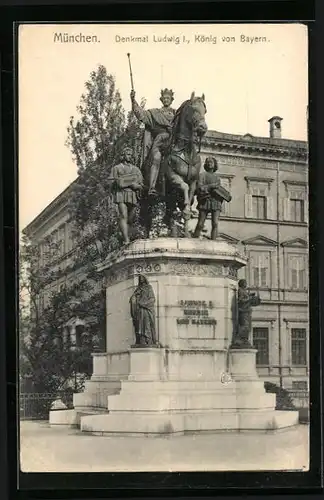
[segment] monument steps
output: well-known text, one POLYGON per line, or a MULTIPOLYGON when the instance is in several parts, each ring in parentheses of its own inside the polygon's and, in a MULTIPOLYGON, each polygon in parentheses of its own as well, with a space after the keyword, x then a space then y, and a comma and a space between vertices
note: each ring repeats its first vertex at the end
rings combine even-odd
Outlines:
POLYGON ((131 436, 134 435, 169 435, 179 433, 211 432, 228 431, 274 431, 298 424, 298 412, 267 410, 258 410, 243 412, 239 411, 222 410, 218 411, 206 411, 194 413, 187 411, 180 413, 164 414, 160 412, 153 413, 113 412, 105 415, 87 416, 81 418, 81 431, 108 434, 119 434, 131 436))
MULTIPOLYGON (((74 395, 74 410, 61 411, 50 417, 50 422, 80 425, 81 431, 99 434, 165 436, 180 433, 235 431, 271 432, 298 424, 298 411, 275 411, 276 396, 266 392, 256 370, 256 350, 249 345, 246 333, 237 334, 238 270, 246 265, 246 259, 228 242, 185 238, 160 238, 149 240, 137 240, 124 247, 116 255, 110 256, 97 269, 105 274, 107 309, 106 328, 108 353, 93 353, 93 374, 83 393, 74 395), (138 320, 134 311, 141 307, 146 318, 137 329, 136 347, 134 332, 138 320), (141 285, 146 291, 146 310, 133 298, 144 291, 141 285)), ((257 306, 259 299, 251 295, 251 304, 257 306)), ((249 296, 245 288, 242 293, 249 296)))

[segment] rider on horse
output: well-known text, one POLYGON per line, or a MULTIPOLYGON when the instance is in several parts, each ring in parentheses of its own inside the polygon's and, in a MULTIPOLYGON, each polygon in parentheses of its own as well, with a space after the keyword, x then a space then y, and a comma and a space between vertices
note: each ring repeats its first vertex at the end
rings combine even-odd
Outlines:
POLYGON ((171 106, 174 99, 172 90, 162 89, 160 99, 163 105, 161 108, 157 108, 146 110, 139 106, 135 99, 135 91, 131 90, 131 95, 132 109, 137 119, 145 124, 145 129, 143 151, 143 164, 147 166, 147 162, 152 162, 150 170, 149 181, 149 196, 153 196, 157 195, 156 186, 160 170, 161 160, 169 141, 170 136, 172 129, 172 122, 175 115, 175 111, 171 106))

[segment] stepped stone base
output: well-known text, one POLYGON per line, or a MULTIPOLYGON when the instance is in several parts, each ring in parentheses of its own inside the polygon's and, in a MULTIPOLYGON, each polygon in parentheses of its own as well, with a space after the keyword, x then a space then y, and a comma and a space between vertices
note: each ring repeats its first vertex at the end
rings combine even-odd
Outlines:
POLYGON ((52 426, 65 426, 69 427, 80 428, 81 424, 81 417, 99 414, 102 412, 106 413, 108 410, 100 410, 89 408, 85 411, 74 409, 63 410, 57 411, 50 411, 49 416, 49 424, 52 426))
POLYGON ((141 435, 165 435, 204 432, 237 431, 274 431, 298 424, 298 413, 287 411, 242 411, 236 412, 225 410, 211 411, 205 413, 199 412, 195 413, 191 412, 186 412, 182 414, 131 414, 113 413, 104 415, 88 416, 81 417, 81 430, 90 433, 106 435, 126 435, 130 436, 141 435))
MULTIPOLYGON (((265 392, 263 382, 258 378, 255 368, 255 350, 243 349, 230 351, 230 371, 225 383, 220 380, 202 379, 172 380, 166 379, 162 362, 165 357, 164 349, 144 348, 130 350, 130 374, 127 380, 120 380, 120 391, 106 395, 105 407, 90 406, 93 402, 88 400, 89 407, 79 407, 74 410, 51 412, 50 423, 79 426, 82 431, 98 434, 125 435, 166 435, 203 432, 238 431, 274 431, 298 424, 298 411, 275 411, 276 396, 265 392)), ((193 367, 195 367, 194 354, 193 352, 193 367)))
POLYGON ((171 435, 175 433, 233 431, 272 431, 298 424, 298 412, 275 411, 275 394, 267 394, 256 370, 256 350, 249 348, 231 348, 236 318, 236 298, 238 270, 247 263, 236 247, 222 241, 161 238, 157 240, 139 240, 123 248, 119 253, 109 256, 100 269, 106 275, 107 325, 107 353, 94 353, 93 358, 93 375, 86 385, 83 393, 74 395, 74 410, 62 410, 50 413, 50 424, 77 425, 82 431, 103 434, 140 435, 171 435), (136 286, 140 273, 145 274, 154 291, 156 302, 156 321, 157 339, 161 347, 133 348, 134 335, 128 302, 136 286))

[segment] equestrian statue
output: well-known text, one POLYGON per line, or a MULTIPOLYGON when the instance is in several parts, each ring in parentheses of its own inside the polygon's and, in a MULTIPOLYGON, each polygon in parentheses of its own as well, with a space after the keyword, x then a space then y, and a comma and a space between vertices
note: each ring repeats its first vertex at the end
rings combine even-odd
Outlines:
MULTIPOLYGON (((160 99, 163 107, 145 110, 136 102, 130 58, 130 54, 128 54, 131 82, 131 100, 132 110, 136 118, 145 125, 142 153, 141 168, 144 184, 141 194, 140 207, 140 216, 148 238, 152 227, 154 210, 161 202, 165 203, 164 221, 172 237, 184 236, 189 238, 189 221, 191 217, 191 209, 197 189, 201 167, 200 148, 202 138, 207 131, 207 125, 205 119, 206 112, 205 95, 197 96, 192 92, 191 97, 182 103, 176 111, 171 107, 174 99, 174 94, 172 90, 166 88, 161 91, 160 99), (184 232, 179 231, 180 221, 184 232)), ((200 227, 195 234, 197 238, 200 227)), ((219 195, 223 200, 223 192, 219 195)), ((216 190, 221 188, 216 186, 216 190)))

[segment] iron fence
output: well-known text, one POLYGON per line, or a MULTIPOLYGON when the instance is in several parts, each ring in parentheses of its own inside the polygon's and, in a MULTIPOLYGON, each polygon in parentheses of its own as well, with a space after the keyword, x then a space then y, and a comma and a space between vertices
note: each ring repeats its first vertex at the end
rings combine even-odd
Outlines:
POLYGON ((288 390, 289 394, 292 399, 294 406, 299 409, 304 408, 308 408, 309 406, 309 395, 308 391, 296 390, 288 390))
POLYGON ((69 391, 68 392, 56 393, 57 394, 47 393, 20 393, 19 399, 20 411, 20 419, 25 420, 47 420, 49 417, 49 412, 54 401, 60 398, 67 407, 68 408, 72 408, 73 398, 73 393, 69 391))

